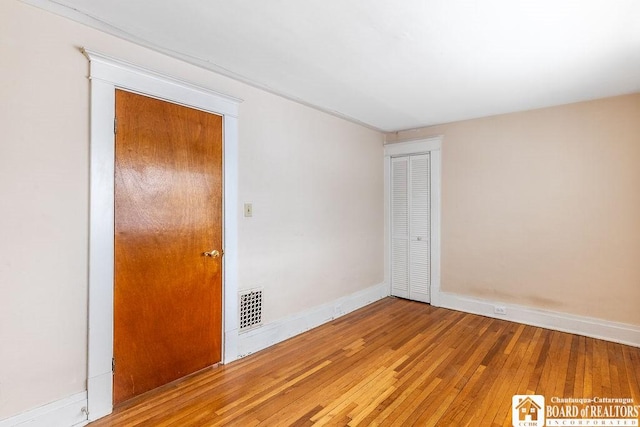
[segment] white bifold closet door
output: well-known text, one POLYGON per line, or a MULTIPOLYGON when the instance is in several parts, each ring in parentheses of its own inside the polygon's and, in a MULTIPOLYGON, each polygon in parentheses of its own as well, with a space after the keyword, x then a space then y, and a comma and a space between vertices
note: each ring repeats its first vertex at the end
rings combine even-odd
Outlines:
POLYGON ((430 302, 430 286, 431 232, 430 228, 431 218, 430 187, 430 154, 424 154, 391 158, 391 295, 424 302, 430 302))

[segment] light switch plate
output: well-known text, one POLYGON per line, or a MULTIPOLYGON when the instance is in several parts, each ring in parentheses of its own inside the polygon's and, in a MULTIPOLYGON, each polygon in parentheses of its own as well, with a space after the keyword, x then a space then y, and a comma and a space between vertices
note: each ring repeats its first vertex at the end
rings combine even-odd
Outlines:
POLYGON ((244 206, 244 216, 247 217, 252 217, 253 211, 252 207, 252 203, 245 203, 244 206))

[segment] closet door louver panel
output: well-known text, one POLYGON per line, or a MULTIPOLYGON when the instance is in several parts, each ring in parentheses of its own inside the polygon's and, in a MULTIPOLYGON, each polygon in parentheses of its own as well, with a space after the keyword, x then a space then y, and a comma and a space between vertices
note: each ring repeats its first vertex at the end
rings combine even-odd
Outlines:
POLYGON ((398 297, 409 298, 409 191, 408 187, 409 183, 409 157, 391 159, 391 294, 398 297))
POLYGON ((410 156, 409 205, 409 298, 417 301, 430 302, 430 245, 431 241, 430 222, 430 214, 431 210, 430 201, 430 159, 429 154, 410 156))
POLYGON ((394 158, 391 159, 391 294, 397 296, 430 303, 431 261, 431 222, 430 155, 425 154, 394 158))

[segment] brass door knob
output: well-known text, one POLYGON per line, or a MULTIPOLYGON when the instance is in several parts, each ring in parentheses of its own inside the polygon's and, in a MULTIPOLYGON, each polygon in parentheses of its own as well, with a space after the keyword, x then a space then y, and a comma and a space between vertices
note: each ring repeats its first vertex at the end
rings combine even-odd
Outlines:
POLYGON ((207 257, 218 258, 221 256, 221 252, 217 250, 213 250, 209 252, 204 252, 203 255, 207 257))

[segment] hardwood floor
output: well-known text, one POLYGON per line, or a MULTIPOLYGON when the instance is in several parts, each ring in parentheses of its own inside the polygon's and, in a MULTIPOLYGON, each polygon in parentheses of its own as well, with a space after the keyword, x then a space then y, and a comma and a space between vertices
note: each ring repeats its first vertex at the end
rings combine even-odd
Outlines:
POLYGON ((115 426, 246 426, 369 425, 511 426, 511 403, 513 394, 538 394, 547 397, 592 397, 631 398, 640 406, 640 349, 613 343, 429 306, 425 304, 387 297, 376 303, 270 348, 227 365, 209 369, 125 403, 110 416, 92 423, 92 427, 115 426))

